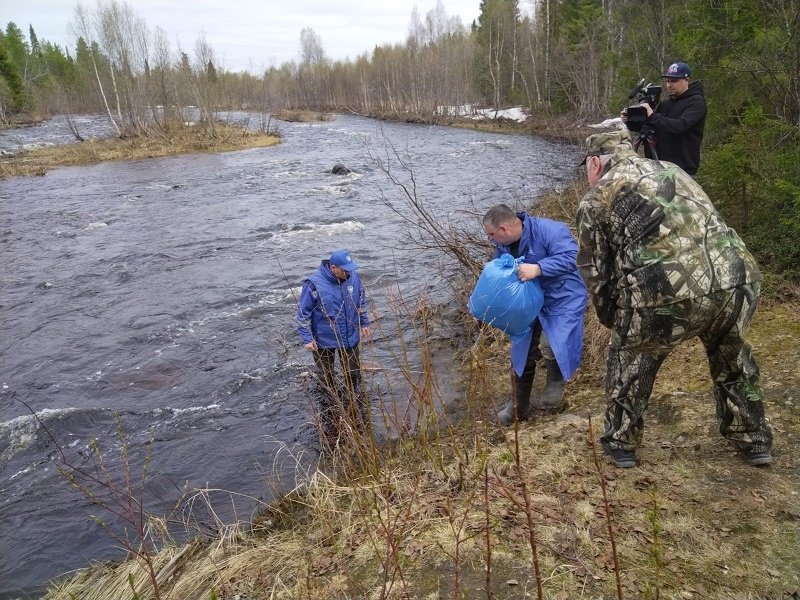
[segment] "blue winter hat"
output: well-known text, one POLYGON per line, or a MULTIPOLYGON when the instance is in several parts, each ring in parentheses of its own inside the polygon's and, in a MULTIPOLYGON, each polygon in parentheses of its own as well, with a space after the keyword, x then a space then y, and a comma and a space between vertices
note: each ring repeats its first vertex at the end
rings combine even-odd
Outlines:
POLYGON ((678 61, 670 65, 665 73, 661 75, 661 78, 668 78, 672 79, 689 78, 691 75, 691 69, 687 63, 678 61))
POLYGON ((340 249, 333 252, 330 257, 330 263, 348 272, 355 271, 358 267, 356 263, 352 259, 349 252, 344 249, 340 249))

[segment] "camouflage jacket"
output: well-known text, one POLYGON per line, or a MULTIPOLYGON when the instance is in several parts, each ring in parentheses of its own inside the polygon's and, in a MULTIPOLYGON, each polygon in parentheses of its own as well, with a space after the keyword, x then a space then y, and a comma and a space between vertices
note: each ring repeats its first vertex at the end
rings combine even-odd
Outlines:
POLYGON ((601 322, 610 328, 616 308, 657 307, 758 281, 761 275, 755 260, 735 231, 727 226, 701 187, 683 171, 670 163, 641 158, 631 150, 620 150, 612 157, 607 171, 597 184, 581 200, 577 216, 579 245, 578 264, 601 322))

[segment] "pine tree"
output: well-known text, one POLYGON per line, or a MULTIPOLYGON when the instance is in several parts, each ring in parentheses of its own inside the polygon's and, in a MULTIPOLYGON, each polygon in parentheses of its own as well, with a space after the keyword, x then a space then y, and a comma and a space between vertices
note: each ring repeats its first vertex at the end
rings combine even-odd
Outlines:
POLYGON ((5 46, 0 42, 0 76, 7 84, 16 110, 22 110, 26 103, 26 98, 25 87, 22 79, 19 74, 17 67, 12 60, 5 46))

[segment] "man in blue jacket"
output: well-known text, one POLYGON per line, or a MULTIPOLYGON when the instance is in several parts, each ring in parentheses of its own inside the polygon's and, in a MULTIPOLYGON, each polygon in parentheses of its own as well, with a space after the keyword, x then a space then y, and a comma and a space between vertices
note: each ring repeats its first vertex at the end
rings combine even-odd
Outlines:
POLYGON ((622 119, 630 130, 644 132, 651 131, 655 132, 655 155, 650 145, 645 145, 645 157, 671 162, 679 166, 688 174, 694 177, 700 165, 700 148, 703 136, 707 109, 702 82, 690 81, 691 69, 687 63, 679 61, 670 65, 662 77, 666 84, 668 99, 659 103, 655 110, 647 103, 642 104, 646 111, 647 117, 643 123, 628 122, 626 111, 621 114, 622 119))
POLYGON ((357 412, 352 416, 360 420, 366 418, 366 402, 360 389, 361 375, 359 344, 362 336, 369 337, 369 321, 366 309, 366 294, 356 271, 357 266, 347 250, 335 250, 328 260, 322 260, 319 268, 303 282, 297 314, 298 331, 306 348, 312 352, 325 392, 322 404, 323 417, 329 419, 333 411, 345 409, 350 410, 355 399, 357 412), (339 386, 335 376, 335 357, 338 350, 344 381, 344 395, 340 400, 338 391, 339 386))
POLYGON ((511 353, 514 388, 512 398, 498 414, 499 422, 504 425, 529 418, 531 411, 531 394, 537 358, 542 357, 547 373, 547 381, 542 394, 534 400, 533 405, 536 409, 556 410, 562 402, 565 379, 569 379, 579 365, 582 351, 583 320, 587 301, 587 292, 576 263, 578 244, 565 223, 531 216, 524 212, 516 213, 505 204, 498 204, 487 211, 483 218, 484 231, 496 248, 496 257, 506 253, 523 260, 518 268, 518 277, 522 281, 538 278, 544 294, 544 303, 528 337, 512 344, 511 353))

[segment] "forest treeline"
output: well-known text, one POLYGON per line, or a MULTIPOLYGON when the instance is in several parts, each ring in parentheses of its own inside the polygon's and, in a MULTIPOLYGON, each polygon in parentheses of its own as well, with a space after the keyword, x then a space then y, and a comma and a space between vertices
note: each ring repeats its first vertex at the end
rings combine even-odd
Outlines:
POLYGON ((446 115, 452 107, 525 106, 534 121, 590 123, 615 115, 630 102, 627 92, 642 78, 655 83, 668 64, 680 58, 691 64, 694 78, 703 80, 709 108, 699 180, 730 223, 738 229, 767 271, 794 282, 800 281, 800 250, 794 241, 800 238, 800 0, 535 0, 520 8, 518 0, 480 0, 480 15, 471 25, 449 15, 442 0, 424 16, 413 10, 406 42, 367 49, 353 60, 333 61, 326 56, 323 40, 309 27, 300 33, 298 59, 260 72, 230 72, 217 62, 213 49, 201 34, 190 49, 174 48, 162 28, 151 29, 127 2, 101 0, 91 12, 78 4, 70 28, 76 44, 69 49, 37 38, 33 24, 8 23, 0 35, 0 121, 9 121, 17 114, 104 112, 121 136, 150 134, 184 124, 183 106, 197 106, 205 123, 213 128, 213 112, 219 109, 241 109, 267 114, 283 109, 306 109, 414 120, 446 115))

